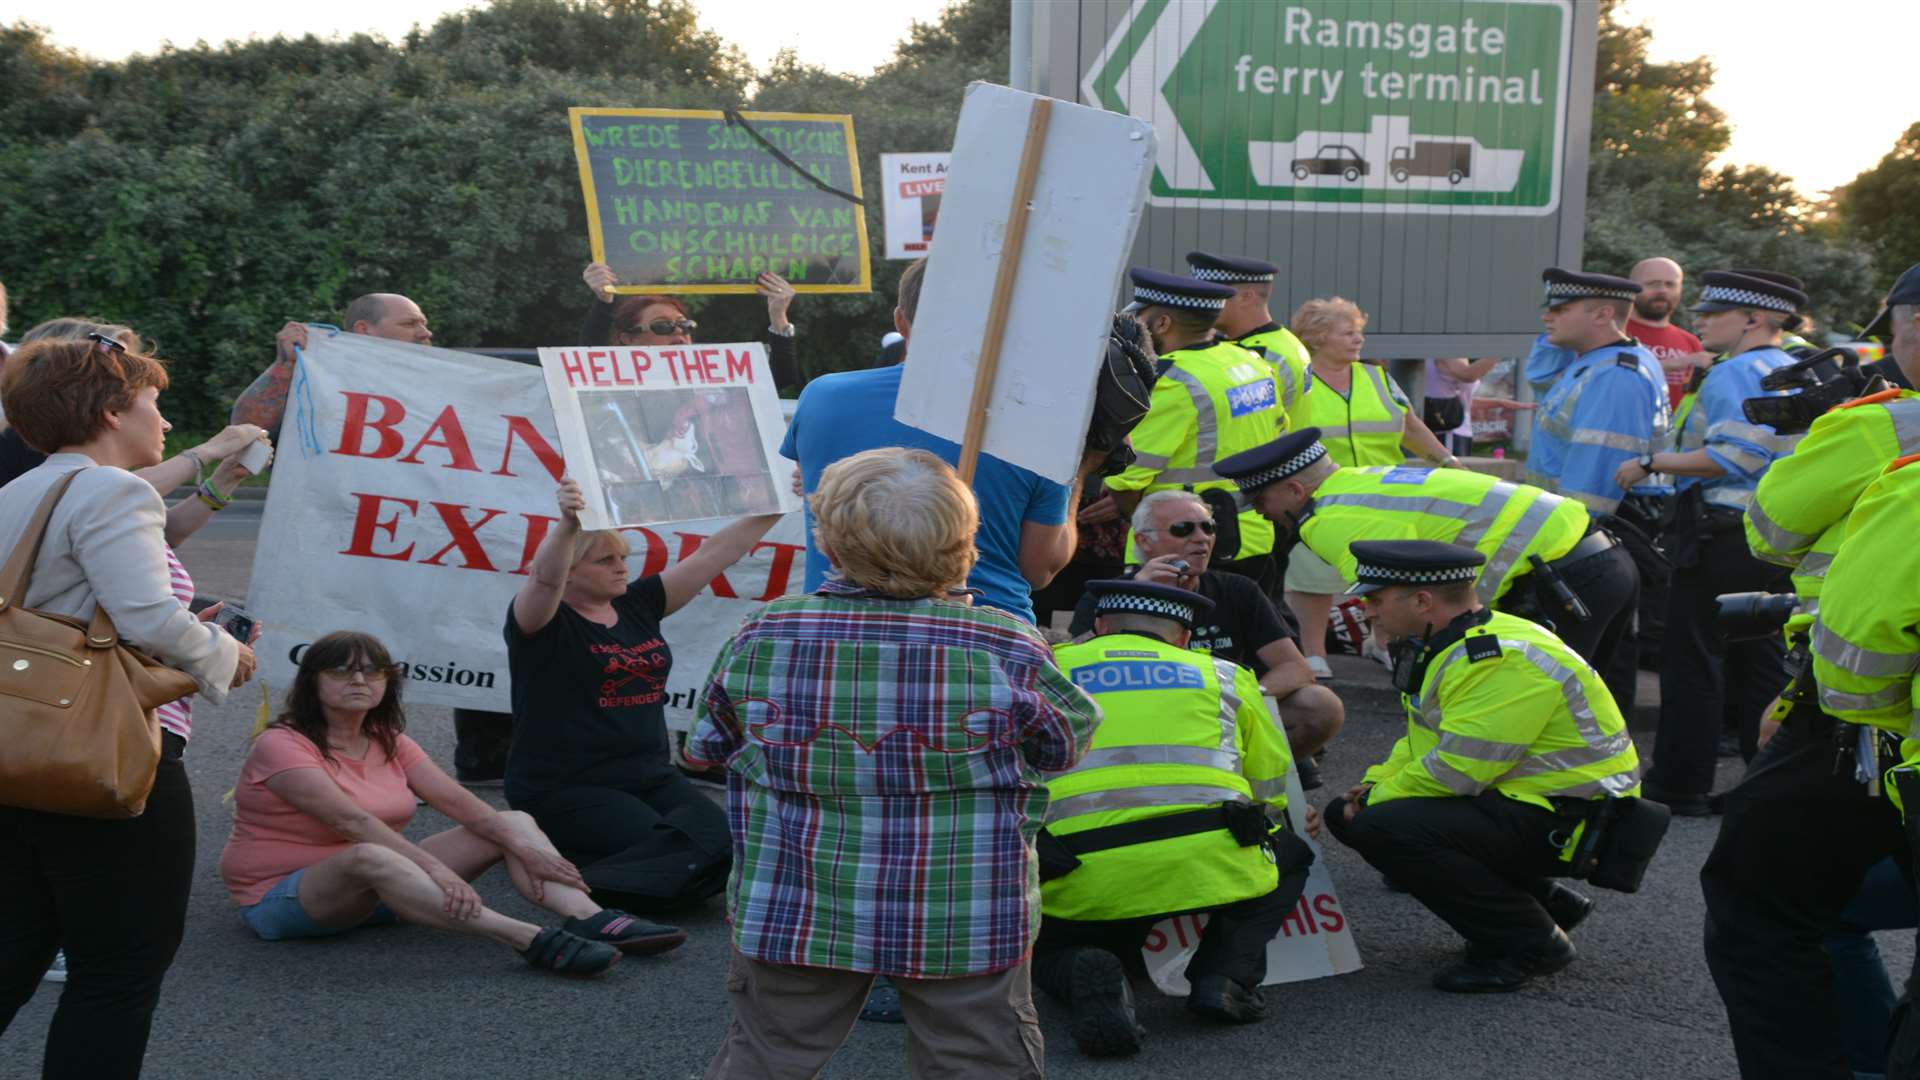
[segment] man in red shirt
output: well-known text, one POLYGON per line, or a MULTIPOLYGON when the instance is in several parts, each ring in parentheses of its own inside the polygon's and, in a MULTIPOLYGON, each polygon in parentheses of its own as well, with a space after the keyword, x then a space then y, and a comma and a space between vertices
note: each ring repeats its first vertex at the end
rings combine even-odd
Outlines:
POLYGON ((1634 266, 1629 277, 1642 286, 1642 291, 1632 300, 1633 312, 1627 323, 1627 333, 1651 352, 1661 364, 1667 380, 1671 407, 1677 408, 1694 367, 1706 365, 1711 358, 1694 335, 1672 324, 1670 318, 1680 301, 1684 275, 1680 266, 1671 259, 1656 257, 1643 260, 1634 266))

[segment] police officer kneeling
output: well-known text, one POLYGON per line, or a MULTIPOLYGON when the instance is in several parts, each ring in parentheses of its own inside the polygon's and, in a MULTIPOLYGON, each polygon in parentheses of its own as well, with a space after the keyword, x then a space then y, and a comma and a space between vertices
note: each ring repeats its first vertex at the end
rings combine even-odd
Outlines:
MULTIPOLYGON (((1387 636, 1409 721, 1407 734, 1363 781, 1326 809, 1328 830, 1468 939, 1467 958, 1435 975, 1434 986, 1449 992, 1509 991, 1568 965, 1576 952, 1566 933, 1588 916, 1594 902, 1554 879, 1583 873, 1596 846, 1621 823, 1608 801, 1638 793, 1638 758, 1618 710, 1597 674, 1558 638, 1532 622, 1482 607, 1472 585, 1484 556, 1471 548, 1429 541, 1354 542, 1358 582, 1351 591, 1364 594, 1377 632, 1387 636)), ((1635 889, 1651 849, 1642 826, 1628 838, 1639 866, 1626 884, 1635 889)), ((1665 829, 1665 808, 1640 803, 1654 818, 1652 844, 1665 829)))
POLYGON ((1187 969, 1190 1011, 1237 1023, 1263 1018, 1267 947, 1302 894, 1313 853, 1284 826, 1289 759, 1288 738, 1266 709, 1252 671, 1186 648, 1191 629, 1212 605, 1196 593, 1133 579, 1090 582, 1096 601, 1095 638, 1055 648, 1060 667, 1099 702, 1104 715, 1089 752, 1073 770, 1049 778, 1051 801, 1039 845, 1044 914, 1032 964, 1035 985, 1073 1006, 1072 1034, 1081 1051, 1096 1056, 1132 1054, 1144 1033, 1135 1018, 1127 969, 1142 970, 1141 948, 1155 923, 1174 914, 1211 913, 1198 949, 1187 969))

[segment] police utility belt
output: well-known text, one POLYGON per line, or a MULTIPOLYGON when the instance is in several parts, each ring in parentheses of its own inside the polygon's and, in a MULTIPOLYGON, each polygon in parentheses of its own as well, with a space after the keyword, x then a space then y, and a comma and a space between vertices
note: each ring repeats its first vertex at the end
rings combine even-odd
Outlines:
MULTIPOLYGON (((1081 856, 1111 849, 1225 830, 1244 848, 1267 844, 1275 823, 1258 804, 1233 802, 1081 831, 1063 837, 1043 828, 1036 843, 1041 881, 1050 881, 1070 873, 1081 865, 1081 856)), ((1283 817, 1278 824, 1284 829, 1287 823, 1283 817)))
POLYGON ((1594 886, 1629 893, 1637 892, 1648 867, 1669 827, 1671 812, 1664 804, 1634 797, 1623 797, 1592 800, 1553 800, 1559 812, 1583 819, 1570 833, 1555 833, 1551 840, 1564 850, 1570 877, 1590 882, 1594 886))
POLYGON ((1586 559, 1602 554, 1620 542, 1604 529, 1595 527, 1563 555, 1550 561, 1541 560, 1538 555, 1529 556, 1531 590, 1522 590, 1518 582, 1501 605, 1502 609, 1535 621, 1559 622, 1549 615, 1548 601, 1577 623, 1591 618, 1591 612, 1566 583, 1560 571, 1586 559))
MULTIPOLYGON (((1825 733, 1832 739, 1835 755, 1833 772, 1836 776, 1851 773, 1853 779, 1867 788, 1871 796, 1883 795, 1883 777, 1888 769, 1900 765, 1903 759, 1900 737, 1880 728, 1845 722, 1825 712, 1818 702, 1818 686, 1812 670, 1810 638, 1804 630, 1791 635, 1784 665, 1790 681, 1781 696, 1780 711, 1774 715, 1782 724, 1792 724, 1816 736, 1825 733)), ((1903 780, 1902 793, 1915 780, 1905 771, 1895 776, 1903 780)))

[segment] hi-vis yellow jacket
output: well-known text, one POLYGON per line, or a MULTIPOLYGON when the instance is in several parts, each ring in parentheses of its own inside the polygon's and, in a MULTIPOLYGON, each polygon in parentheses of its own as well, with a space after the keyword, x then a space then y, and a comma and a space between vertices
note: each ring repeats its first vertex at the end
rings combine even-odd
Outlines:
POLYGON ((1395 465, 1407 460, 1402 447, 1410 405, 1407 397, 1380 365, 1356 361, 1351 367, 1350 390, 1345 396, 1313 375, 1311 389, 1289 413, 1293 429, 1318 426, 1330 458, 1343 466, 1395 465))
POLYGON ((1839 720, 1876 727, 1901 737, 1903 761, 1920 759, 1920 739, 1915 738, 1916 718, 1920 716, 1920 697, 1916 697, 1915 673, 1920 659, 1920 533, 1920 455, 1899 460, 1864 491, 1844 526, 1844 537, 1824 578, 1818 615, 1812 629, 1813 668, 1822 709, 1839 720))
MULTIPOLYGON (((1265 706, 1254 673, 1228 661, 1135 634, 1111 634, 1054 649, 1060 668, 1099 703, 1103 716, 1089 752, 1073 769, 1050 777, 1047 831, 1059 836, 1227 803, 1261 803, 1276 822, 1283 820, 1290 755, 1286 736, 1265 706)), ((1276 865, 1266 845, 1242 846, 1224 829, 1092 852, 1070 873, 1042 884, 1044 914, 1074 920, 1109 920, 1193 910, 1263 895, 1279 883, 1276 865)))
POLYGON ((1264 357, 1274 365, 1282 409, 1288 415, 1282 424, 1283 431, 1290 428, 1292 416, 1301 398, 1311 389, 1310 356, 1301 340, 1285 327, 1270 323, 1267 327, 1235 340, 1236 344, 1264 357))

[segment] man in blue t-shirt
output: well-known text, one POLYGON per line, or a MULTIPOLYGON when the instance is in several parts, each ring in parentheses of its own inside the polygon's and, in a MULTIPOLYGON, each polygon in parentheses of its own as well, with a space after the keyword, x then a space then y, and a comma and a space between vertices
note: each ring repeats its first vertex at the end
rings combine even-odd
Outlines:
MULTIPOLYGON (((1102 454, 1083 461, 1072 489, 983 453, 978 460, 973 486, 979 504, 978 561, 967 584, 981 593, 978 602, 1033 621, 1031 591, 1045 586, 1070 561, 1077 539, 1070 508, 1077 505, 1080 485, 1105 460, 1102 454)), ((868 449, 897 446, 927 450, 957 466, 961 446, 894 420, 893 415, 904 367, 898 364, 869 370, 833 374, 813 379, 803 390, 780 453, 799 464, 804 491, 813 493, 824 470, 835 462, 868 449)), ((926 262, 919 260, 902 275, 894 317, 896 328, 909 341, 926 262)), ((816 544, 810 509, 806 520, 807 542, 805 589, 813 592, 827 576, 831 566, 816 544)))

